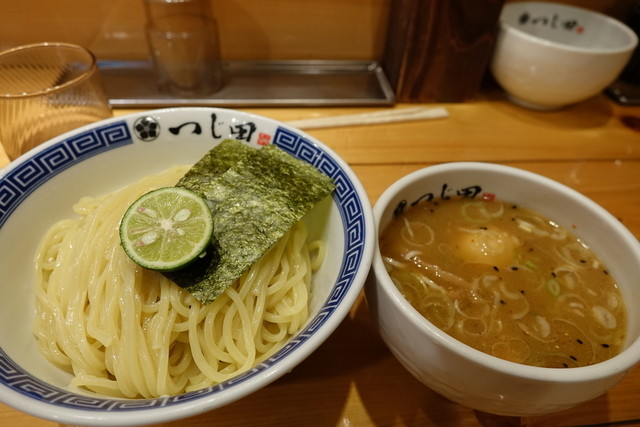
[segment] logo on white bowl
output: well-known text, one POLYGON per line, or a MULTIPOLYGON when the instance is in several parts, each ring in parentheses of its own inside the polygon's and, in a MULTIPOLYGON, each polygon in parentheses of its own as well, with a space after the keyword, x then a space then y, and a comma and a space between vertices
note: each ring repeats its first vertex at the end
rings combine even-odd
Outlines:
POLYGON ((572 32, 577 34, 581 34, 586 30, 583 26, 579 24, 578 20, 571 18, 564 18, 555 13, 549 16, 547 15, 537 15, 533 16, 528 12, 524 11, 519 17, 518 22, 521 25, 540 26, 572 32))

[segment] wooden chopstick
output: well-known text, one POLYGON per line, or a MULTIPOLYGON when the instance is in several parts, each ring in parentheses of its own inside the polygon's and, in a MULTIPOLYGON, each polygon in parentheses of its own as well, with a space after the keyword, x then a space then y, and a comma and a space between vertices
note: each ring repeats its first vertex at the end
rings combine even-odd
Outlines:
POLYGON ((386 123, 406 121, 435 119, 448 117, 448 112, 445 108, 441 107, 428 108, 424 107, 411 107, 404 108, 363 113, 344 115, 288 121, 287 124, 300 129, 312 129, 332 127, 349 126, 386 123))

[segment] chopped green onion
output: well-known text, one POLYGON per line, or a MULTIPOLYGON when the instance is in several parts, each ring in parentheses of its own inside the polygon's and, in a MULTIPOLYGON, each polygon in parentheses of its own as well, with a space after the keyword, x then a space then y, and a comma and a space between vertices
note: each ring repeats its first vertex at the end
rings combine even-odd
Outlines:
POLYGON ((461 207, 461 215, 466 221, 474 223, 483 223, 488 222, 491 218, 491 216, 482 202, 470 202, 464 203, 461 207), (474 209, 480 214, 481 218, 475 218, 471 216, 469 210, 474 209))
POLYGON ((534 270, 537 270, 538 268, 537 264, 530 260, 526 260, 528 261, 525 261, 524 265, 534 270))
POLYGON ((547 288, 549 291, 553 296, 559 296, 561 292, 561 288, 560 284, 557 280, 552 278, 547 281, 547 288))
POLYGON ((531 224, 530 223, 520 219, 517 219, 518 227, 519 228, 526 232, 531 233, 533 232, 535 227, 531 224))

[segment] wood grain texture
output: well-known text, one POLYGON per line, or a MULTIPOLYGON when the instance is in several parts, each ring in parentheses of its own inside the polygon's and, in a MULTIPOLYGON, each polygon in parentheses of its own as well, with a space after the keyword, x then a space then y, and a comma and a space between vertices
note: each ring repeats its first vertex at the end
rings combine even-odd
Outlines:
MULTIPOLYGON (((369 59, 380 57, 384 45, 388 0, 253 0, 211 0, 212 13, 219 27, 221 49, 223 58, 228 60, 251 59, 369 59)), ((144 30, 146 20, 142 0, 115 0, 106 2, 101 0, 23 0, 3 4, 3 12, 0 16, 0 48, 42 41, 63 41, 80 44, 90 49, 100 58, 123 59, 143 59, 149 57, 144 30)))
MULTIPOLYGON (((390 0, 211 0, 212 12, 219 25, 223 58, 230 60, 247 59, 381 59, 385 43, 390 0)), ((142 0, 22 0, 3 2, 0 17, 0 49, 30 43, 46 41, 62 41, 80 44, 90 49, 100 58, 125 59, 140 59, 148 57, 144 28, 145 20, 142 0)), ((634 0, 556 0, 604 12, 619 18, 625 17, 634 0)))

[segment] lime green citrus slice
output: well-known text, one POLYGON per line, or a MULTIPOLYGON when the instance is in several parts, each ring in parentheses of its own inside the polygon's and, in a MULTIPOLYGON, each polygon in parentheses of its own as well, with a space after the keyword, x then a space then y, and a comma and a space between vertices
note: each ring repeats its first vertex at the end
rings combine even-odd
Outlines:
POLYGON ((138 264, 149 269, 161 271, 173 271, 184 267, 203 253, 209 244, 213 230, 213 220, 211 212, 205 200, 191 191, 180 187, 164 187, 144 194, 129 207, 122 218, 119 231, 122 246, 129 257, 138 264))

